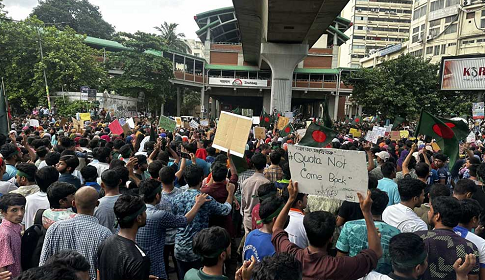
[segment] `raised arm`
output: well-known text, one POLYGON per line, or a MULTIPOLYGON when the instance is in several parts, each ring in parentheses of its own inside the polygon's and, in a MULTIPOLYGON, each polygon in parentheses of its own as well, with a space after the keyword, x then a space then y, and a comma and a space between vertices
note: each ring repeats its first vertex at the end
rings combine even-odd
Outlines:
POLYGON ((413 143, 412 147, 407 156, 403 162, 402 167, 402 174, 404 175, 409 174, 409 171, 408 166, 412 156, 415 151, 417 147, 416 143, 413 143))
POLYGON ((363 147, 366 152, 368 159, 368 165, 367 170, 370 171, 374 169, 375 167, 374 160, 374 156, 371 150, 371 147, 370 142, 366 142, 368 143, 364 143, 363 147))
POLYGON ((364 199, 362 195, 358 193, 359 202, 366 224, 369 249, 373 250, 376 254, 379 259, 382 255, 382 249, 379 236, 378 237, 378 232, 375 226, 372 215, 371 210, 372 201, 371 196, 371 192, 372 191, 368 190, 366 199, 364 199))
MULTIPOLYGON (((273 226, 273 232, 277 231, 278 230, 283 230, 288 216, 289 211, 291 207, 296 199, 298 192, 298 182, 290 180, 290 182, 287 188, 289 193, 289 198, 287 202, 279 214, 273 226)), ((372 215, 371 218, 372 220, 372 215)))
POLYGON ((200 194, 196 196, 195 200, 196 202, 189 212, 186 213, 185 216, 187 220, 187 224, 188 223, 192 222, 196 215, 199 210, 204 203, 209 201, 211 200, 207 198, 208 194, 200 194))
POLYGON ((179 179, 177 180, 181 180, 182 177, 184 173, 184 171, 186 164, 186 160, 187 159, 183 158, 182 157, 179 169, 175 174, 175 176, 179 179))

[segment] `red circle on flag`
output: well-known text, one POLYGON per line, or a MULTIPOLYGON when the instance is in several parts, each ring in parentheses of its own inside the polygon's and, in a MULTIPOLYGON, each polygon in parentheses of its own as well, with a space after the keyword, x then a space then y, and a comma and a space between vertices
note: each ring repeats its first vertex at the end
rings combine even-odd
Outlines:
POLYGON ((269 122, 270 121, 269 117, 265 117, 264 120, 265 122, 269 122))
POLYGON ((453 123, 447 122, 449 123, 444 123, 450 128, 456 127, 455 126, 455 124, 453 123))
POLYGON ((316 142, 321 143, 325 142, 327 136, 326 135, 324 132, 317 130, 312 133, 312 137, 316 142))
POLYGON ((290 133, 291 132, 291 128, 290 127, 286 127, 285 129, 285 133, 290 133))
POLYGON ((360 122, 360 118, 356 118, 355 121, 356 122, 360 122))
POLYGON ((445 139, 449 139, 453 138, 454 134, 454 133, 449 126, 441 124, 434 124, 432 128, 435 133, 439 136, 445 139))

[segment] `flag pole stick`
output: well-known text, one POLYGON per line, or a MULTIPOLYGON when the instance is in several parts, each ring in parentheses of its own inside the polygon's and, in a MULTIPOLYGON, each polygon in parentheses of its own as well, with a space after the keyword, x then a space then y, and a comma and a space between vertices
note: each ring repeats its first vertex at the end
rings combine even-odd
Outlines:
POLYGON ((10 131, 10 124, 9 107, 8 100, 5 88, 3 76, 1 79, 1 85, 4 95, 4 101, 6 106, 7 124, 7 130, 10 131))

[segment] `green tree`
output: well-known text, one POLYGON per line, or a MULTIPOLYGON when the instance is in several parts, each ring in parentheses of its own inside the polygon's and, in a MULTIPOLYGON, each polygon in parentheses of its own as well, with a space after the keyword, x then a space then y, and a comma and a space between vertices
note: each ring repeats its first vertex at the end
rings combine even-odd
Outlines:
POLYGON ((2 4, 3 0, 0 0, 0 19, 5 18, 7 13, 4 9, 4 5, 3 2, 2 4))
POLYGON ((51 93, 63 89, 67 91, 79 91, 80 86, 89 86, 96 89, 105 78, 107 74, 96 58, 101 56, 100 51, 94 50, 83 43, 84 37, 77 34, 70 28, 66 28, 63 33, 54 27, 44 27, 43 23, 35 18, 31 18, 23 22, 16 22, 6 21, 0 24, 0 72, 4 80, 10 105, 18 111, 22 108, 27 109, 40 105, 46 105, 46 98, 45 83, 43 74, 45 69, 48 84, 51 93), (41 41, 44 57, 42 61, 40 56, 39 40, 41 41))
POLYGON ((369 69, 360 69, 345 79, 346 83, 353 86, 352 99, 364 108, 365 113, 373 115, 378 114, 384 119, 388 118, 392 119, 398 116, 404 117, 408 120, 413 120, 417 118, 421 108, 425 108, 430 113, 442 116, 469 114, 472 96, 462 92, 440 91, 439 66, 410 55, 402 55, 396 59, 387 61, 377 67, 369 69))
POLYGON ((113 26, 104 21, 98 7, 93 5, 87 0, 40 0, 39 5, 34 8, 31 16, 35 15, 41 20, 47 23, 52 23, 57 24, 58 28, 63 29, 68 25, 78 33, 105 39, 110 39, 115 30, 113 26))
POLYGON ((132 48, 136 51, 141 52, 148 50, 155 50, 162 51, 164 43, 162 41, 161 37, 154 34, 147 33, 139 31, 135 33, 118 32, 114 35, 112 39, 122 44, 127 47, 132 48))
POLYGON ((190 52, 190 48, 185 42, 182 38, 186 38, 184 33, 177 33, 176 29, 179 25, 176 23, 169 23, 165 22, 159 26, 153 28, 160 32, 160 36, 163 42, 168 48, 184 53, 190 52))
POLYGON ((169 60, 160 56, 136 51, 125 51, 116 53, 109 53, 109 59, 106 65, 107 69, 118 69, 124 72, 120 75, 114 76, 106 80, 105 88, 110 91, 114 91, 125 96, 138 97, 142 91, 145 95, 145 102, 150 110, 155 111, 160 108, 161 104, 166 102, 167 99, 170 98, 171 86, 169 79, 173 77, 172 64, 169 60))

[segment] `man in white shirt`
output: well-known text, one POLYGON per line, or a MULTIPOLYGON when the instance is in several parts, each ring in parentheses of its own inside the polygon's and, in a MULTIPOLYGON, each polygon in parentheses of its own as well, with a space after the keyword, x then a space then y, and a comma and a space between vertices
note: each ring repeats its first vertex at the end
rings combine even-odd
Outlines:
POLYGON ((402 232, 414 232, 422 230, 428 230, 426 223, 420 218, 416 214, 413 210, 416 207, 420 207, 424 200, 424 189, 427 185, 425 183, 417 179, 409 178, 404 178, 399 181, 398 186, 399 194, 401 198, 401 202, 397 204, 387 207, 382 214, 383 221, 388 224, 397 228, 402 232))
POLYGON ((50 204, 47 197, 47 188, 53 183, 57 181, 59 177, 59 173, 55 167, 47 166, 40 169, 36 172, 35 176, 35 180, 40 190, 37 192, 26 197, 25 213, 23 219, 23 223, 26 229, 30 227, 34 224, 34 218, 38 210, 43 209, 50 209, 50 204))
POLYGON ((476 229, 479 225, 479 218, 482 208, 476 200, 467 198, 460 201, 460 204, 463 212, 459 224, 453 229, 455 233, 469 241, 473 243, 477 247, 479 254, 479 266, 480 270, 479 273, 480 279, 485 279, 485 240, 474 233, 471 232, 472 229, 476 229))
POLYGON ((285 230, 288 234, 289 241, 295 244, 301 248, 305 248, 308 247, 308 240, 305 229, 303 224, 304 214, 304 210, 307 206, 308 195, 303 193, 298 193, 297 197, 295 201, 290 209, 289 214, 289 221, 288 225, 285 230))

